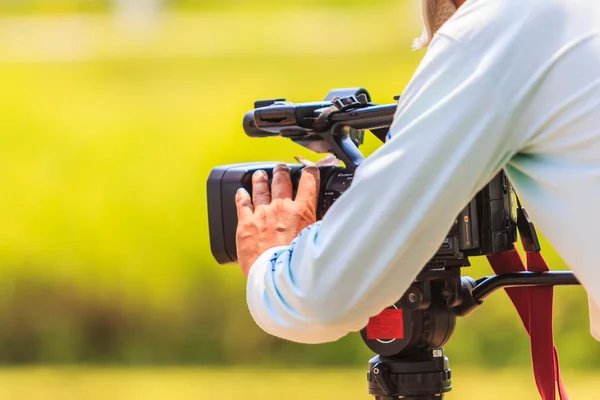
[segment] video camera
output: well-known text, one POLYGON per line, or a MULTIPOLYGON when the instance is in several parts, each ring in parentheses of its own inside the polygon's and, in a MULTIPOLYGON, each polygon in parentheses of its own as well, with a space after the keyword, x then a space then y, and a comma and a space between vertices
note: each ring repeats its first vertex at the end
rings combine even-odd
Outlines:
MULTIPOLYGON (((363 142, 365 131, 369 130, 383 142, 392 123, 397 104, 379 105, 373 104, 366 89, 333 89, 323 102, 294 104, 281 99, 257 101, 254 110, 247 112, 242 123, 247 135, 255 138, 277 136, 288 139, 318 153, 331 153, 344 163, 344 167, 320 167, 321 181, 320 196, 317 209, 317 218, 322 218, 330 207, 350 186, 356 169, 364 158, 358 149, 363 142)), ((502 171, 462 210, 439 250, 426 267, 430 269, 469 266, 468 257, 501 253, 513 249, 517 236, 517 208, 513 189, 502 171)), ((235 193, 241 187, 252 192, 251 177, 256 170, 265 170, 271 179, 274 168, 279 162, 265 163, 248 163, 223 166, 213 169, 208 180, 208 199, 211 248, 215 259, 222 264, 237 262, 235 235, 237 227, 235 193)), ((302 165, 289 164, 295 193, 299 181, 302 165)))
MULTIPOLYGON (((369 393, 379 400, 403 398, 417 400, 442 399, 443 394, 451 390, 451 370, 442 349, 453 333, 457 316, 464 316, 481 304, 484 298, 499 288, 516 286, 577 285, 579 281, 569 272, 549 272, 541 273, 523 272, 486 277, 478 280, 461 276, 461 267, 470 265, 469 257, 501 254, 514 250, 518 231, 525 247, 533 252, 540 249, 536 233, 504 172, 500 172, 461 211, 439 249, 399 301, 372 319, 361 332, 364 342, 377 356, 370 360, 368 376, 369 393)), ((321 181, 317 218, 321 219, 338 198, 351 186, 355 171, 365 158, 357 148, 363 143, 365 132, 369 131, 384 143, 396 111, 397 103, 379 105, 372 103, 368 92, 361 88, 331 90, 324 101, 295 104, 282 99, 257 101, 253 110, 245 113, 242 126, 248 136, 257 138, 277 136, 289 139, 317 153, 331 153, 343 163, 344 167, 328 166, 320 167, 321 181)), ((207 185, 210 239, 212 253, 220 264, 236 263, 237 259, 236 246, 237 214, 234 195, 241 186, 252 193, 252 174, 258 170, 265 170, 271 180, 273 170, 280 162, 260 162, 218 166, 211 171, 207 185)), ((289 164, 294 197, 304 164, 289 164)))

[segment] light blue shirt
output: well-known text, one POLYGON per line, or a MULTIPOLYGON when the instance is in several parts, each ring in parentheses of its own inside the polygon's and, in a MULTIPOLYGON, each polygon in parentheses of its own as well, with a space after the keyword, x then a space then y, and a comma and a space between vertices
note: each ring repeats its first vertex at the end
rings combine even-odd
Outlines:
MULTIPOLYGON (((469 0, 437 34, 399 104, 389 140, 359 167, 351 188, 332 206, 323 220, 303 231, 290 246, 267 250, 252 266, 247 285, 247 301, 254 320, 265 331, 280 338, 303 343, 328 343, 363 328, 369 319, 397 301, 438 249, 460 211, 500 170, 504 168, 536 226, 576 274, 595 303, 600 304, 600 272, 596 255, 600 233, 600 4, 597 0, 469 0)), ((598 331, 599 318, 594 318, 591 326, 598 331)))

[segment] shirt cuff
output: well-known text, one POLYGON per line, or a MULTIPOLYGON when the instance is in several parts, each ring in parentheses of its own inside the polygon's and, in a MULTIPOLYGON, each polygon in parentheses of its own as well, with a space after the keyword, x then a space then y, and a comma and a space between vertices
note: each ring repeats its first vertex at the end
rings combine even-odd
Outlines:
POLYGON ((278 246, 265 251, 253 264, 249 270, 246 289, 246 299, 250 313, 257 325, 265 332, 270 333, 270 331, 261 321, 269 321, 269 316, 262 299, 266 289, 265 279, 269 268, 273 268, 279 256, 290 248, 287 246, 278 246))

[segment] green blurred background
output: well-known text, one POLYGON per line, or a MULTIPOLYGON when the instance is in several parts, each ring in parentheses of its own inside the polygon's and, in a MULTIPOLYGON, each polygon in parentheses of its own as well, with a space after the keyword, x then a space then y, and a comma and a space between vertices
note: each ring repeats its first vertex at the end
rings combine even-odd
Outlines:
MULTIPOLYGON (((370 354, 356 333, 332 345, 304 346, 271 338, 254 325, 246 309, 243 277, 236 266, 218 266, 211 256, 208 236, 205 183, 211 168, 219 164, 264 160, 292 161, 298 153, 316 161, 319 157, 281 139, 249 139, 241 129, 242 115, 260 98, 285 97, 293 102, 321 100, 331 88, 365 86, 376 102, 391 102, 394 95, 402 92, 424 53, 410 51, 411 39, 421 34, 418 0, 343 1, 237 0, 123 0, 110 2, 95 0, 5 0, 0 3, 0 188, 0 266, 0 394, 1 399, 128 399, 133 398, 264 399, 344 396, 351 399, 367 398, 364 374, 370 354)), ((486 398, 536 398, 531 372, 528 339, 509 300, 499 292, 477 311, 461 321, 447 350, 454 370, 456 392, 447 397, 457 399, 488 391, 486 398)), ((596 398, 593 378, 600 369, 600 346, 589 335, 586 294, 579 288, 557 289, 555 331, 567 386, 575 399, 596 398)), ((568 268, 547 245, 544 252, 555 270, 568 268)), ((467 272, 477 277, 491 273, 488 266, 479 261, 467 272)), ((378 146, 372 138, 363 147, 367 155, 378 146)))

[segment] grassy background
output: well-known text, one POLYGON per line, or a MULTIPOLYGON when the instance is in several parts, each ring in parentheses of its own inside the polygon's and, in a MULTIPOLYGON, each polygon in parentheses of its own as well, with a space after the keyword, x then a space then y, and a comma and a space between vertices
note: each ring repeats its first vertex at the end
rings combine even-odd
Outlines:
MULTIPOLYGON (((109 399, 120 400, 140 399, 154 400, 175 398, 183 400, 202 399, 236 400, 241 396, 248 400, 277 400, 283 398, 291 400, 301 400, 310 397, 321 399, 341 398, 348 399, 369 399, 365 378, 365 369, 290 370, 278 371, 271 369, 171 369, 139 369, 131 370, 80 369, 20 369, 0 372, 0 397, 15 400, 51 400, 55 399, 72 400, 85 399, 94 400, 109 399)), ((538 398, 529 370, 474 370, 454 369, 453 390, 444 397, 448 400, 470 399, 476 396, 491 400, 517 399, 522 400, 538 398)), ((590 372, 567 373, 569 398, 575 400, 596 399, 598 390, 594 379, 596 375, 590 372)))
MULTIPOLYGON (((351 398, 365 398, 364 369, 371 355, 356 334, 333 344, 314 346, 297 345, 270 338, 254 325, 245 306, 243 278, 235 266, 217 266, 209 252, 205 184, 211 168, 220 164, 275 159, 290 162, 297 153, 316 160, 317 156, 281 139, 249 139, 241 129, 242 116, 258 98, 286 97, 292 101, 321 100, 332 87, 366 86, 376 102, 388 102, 403 89, 424 53, 410 51, 411 40, 421 32, 417 6, 409 1, 383 1, 365 8, 364 2, 344 5, 337 1, 304 3, 258 1, 254 2, 178 2, 153 25, 125 26, 110 14, 98 14, 106 2, 29 2, 0 4, 0 74, 3 94, 0 98, 0 221, 0 363, 8 367, 0 373, 0 398, 22 399, 71 398, 233 398, 242 392, 247 399, 270 399, 287 390, 286 397, 347 395, 351 398), (203 365, 205 369, 7 368, 22 365, 83 365, 132 367, 203 365), (284 373, 274 371, 285 367, 336 367, 330 371, 284 373), (258 365, 269 367, 268 372, 243 369, 258 365)), ((447 350, 457 375, 455 399, 486 388, 518 398, 534 398, 536 390, 529 372, 529 344, 511 303, 501 292, 487 300, 485 306, 461 321, 447 350)), ((586 293, 577 288, 557 289, 555 328, 561 360, 574 398, 592 398, 590 378, 600 367, 600 348, 588 333, 586 293)), ((465 272, 477 277, 491 273, 488 266, 479 261, 465 272)), ((555 270, 567 268, 547 245, 544 252, 555 270)), ((376 140, 369 139, 364 149, 367 154, 377 148, 376 140)))

